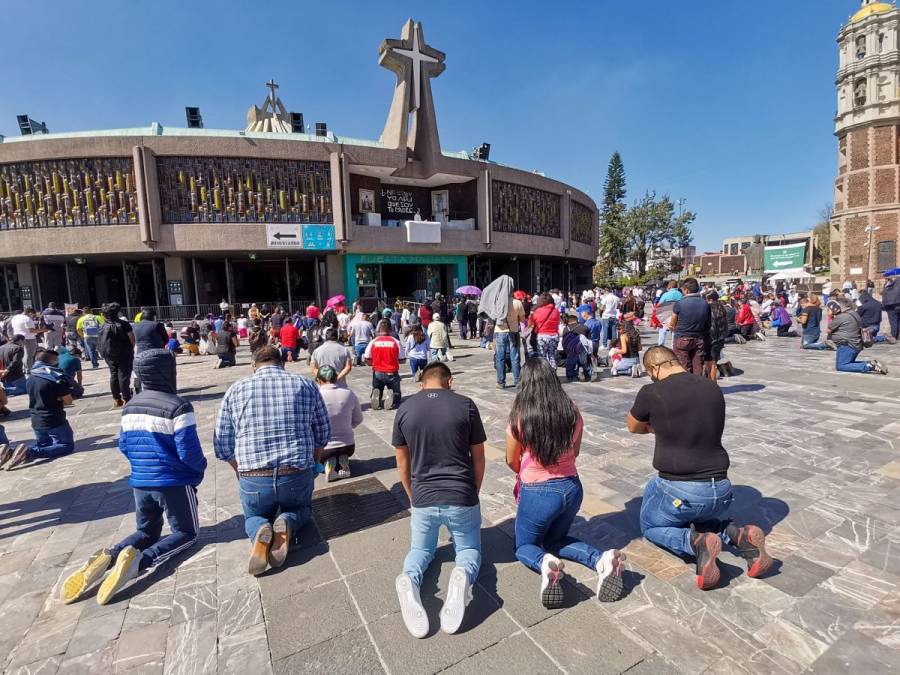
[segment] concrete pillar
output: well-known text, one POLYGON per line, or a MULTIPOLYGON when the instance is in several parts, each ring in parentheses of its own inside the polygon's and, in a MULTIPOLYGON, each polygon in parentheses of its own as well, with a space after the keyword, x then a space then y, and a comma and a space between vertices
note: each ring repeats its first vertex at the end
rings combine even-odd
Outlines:
POLYGON ((482 242, 485 244, 491 244, 491 234, 492 226, 491 217, 492 213, 491 200, 491 181, 489 169, 483 169, 479 175, 476 186, 477 194, 477 225, 482 233, 482 242))
MULTIPOLYGON (((174 256, 168 256, 163 259, 165 276, 167 281, 180 281, 182 286, 182 296, 184 304, 192 304, 197 302, 196 297, 196 290, 188 283, 191 276, 190 261, 186 258, 174 256), (194 295, 193 300, 190 299, 192 294, 194 295)), ((163 305, 172 305, 170 297, 165 297, 163 305)))
POLYGON ((342 256, 334 254, 330 254, 325 257, 327 293, 329 297, 339 294, 347 295, 347 289, 345 284, 344 271, 344 261, 342 256))
POLYGON ((287 295, 288 309, 288 313, 292 312, 292 297, 291 290, 290 271, 289 258, 285 256, 284 262, 284 266, 286 283, 287 295))
POLYGON ((151 248, 159 241, 160 233, 161 213, 157 172, 155 156, 151 150, 144 146, 134 146, 133 151, 133 158, 135 174, 141 241, 151 248))
POLYGON ((560 231, 562 240, 564 244, 564 253, 569 254, 571 243, 571 192, 567 189, 560 199, 560 231))
POLYGON ((230 259, 225 258, 226 286, 227 300, 229 304, 234 304, 234 291, 233 270, 230 259))
POLYGON ((349 200, 349 171, 341 152, 336 151, 329 154, 330 167, 332 200, 333 220, 335 228, 335 237, 338 242, 351 240, 351 225, 350 220, 352 211, 349 200))
MULTIPOLYGON (((157 266, 155 261, 151 261, 151 266, 153 281, 153 285, 155 305, 157 312, 158 317, 160 313, 160 306, 161 304, 159 294, 159 280, 157 270, 157 266)), ((168 302, 164 303, 168 305, 168 302)))
POLYGON ((66 282, 67 302, 72 303, 73 301, 72 296, 71 279, 70 281, 69 265, 68 263, 64 263, 65 278, 66 282))

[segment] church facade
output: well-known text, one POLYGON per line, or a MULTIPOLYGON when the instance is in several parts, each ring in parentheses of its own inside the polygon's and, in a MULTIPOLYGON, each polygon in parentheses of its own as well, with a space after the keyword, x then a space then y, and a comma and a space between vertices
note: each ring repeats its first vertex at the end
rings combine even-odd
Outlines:
POLYGON ((42 305, 52 300, 92 305, 115 300, 126 306, 158 305, 177 316, 226 299, 237 307, 251 302, 301 305, 341 293, 348 297, 419 298, 466 284, 484 285, 499 274, 510 274, 523 289, 568 289, 589 285, 597 248, 597 206, 583 191, 545 176, 488 161, 485 152, 448 152, 441 149, 431 83, 444 69, 445 55, 427 45, 421 24, 409 21, 397 39, 382 42, 378 63, 396 74, 395 94, 379 141, 342 137, 322 127, 309 134, 284 107, 273 81, 263 105, 250 107, 244 131, 170 128, 155 124, 144 128, 0 138, 0 310, 42 305))

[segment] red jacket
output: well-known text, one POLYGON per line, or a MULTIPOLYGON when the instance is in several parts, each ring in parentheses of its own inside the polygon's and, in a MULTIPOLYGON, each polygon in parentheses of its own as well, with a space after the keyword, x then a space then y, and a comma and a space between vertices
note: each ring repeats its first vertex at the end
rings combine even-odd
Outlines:
POLYGON ((405 360, 405 351, 399 340, 389 335, 382 335, 377 337, 368 343, 364 356, 367 361, 371 359, 372 367, 375 372, 394 374, 399 372, 399 364, 401 360, 405 360))
POLYGON ((755 319, 749 304, 743 304, 741 307, 736 317, 736 325, 750 325, 754 323, 755 319))
POLYGON ((292 322, 287 322, 280 328, 279 339, 283 347, 291 349, 296 349, 298 345, 299 331, 292 322))
POLYGON ((420 308, 418 314, 423 328, 427 328, 432 320, 433 313, 431 309, 423 305, 420 308))

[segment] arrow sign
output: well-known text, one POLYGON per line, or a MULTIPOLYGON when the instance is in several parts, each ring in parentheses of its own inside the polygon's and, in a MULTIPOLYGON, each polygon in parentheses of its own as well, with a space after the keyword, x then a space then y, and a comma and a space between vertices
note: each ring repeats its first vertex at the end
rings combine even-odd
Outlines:
POLYGON ((303 249, 303 244, 301 234, 301 224, 279 223, 266 223, 267 244, 268 248, 294 248, 303 249))
POLYGON ((278 232, 273 235, 274 238, 279 240, 284 239, 290 238, 291 239, 297 239, 297 235, 295 234, 284 234, 280 232, 278 232))

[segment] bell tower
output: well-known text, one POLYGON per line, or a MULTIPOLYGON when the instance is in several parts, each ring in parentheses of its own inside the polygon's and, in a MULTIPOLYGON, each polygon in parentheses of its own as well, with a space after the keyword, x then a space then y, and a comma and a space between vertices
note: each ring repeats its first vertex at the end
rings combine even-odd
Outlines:
POLYGON ((834 213, 831 222, 831 248, 829 258, 832 282, 877 280, 883 270, 896 266, 898 235, 900 231, 900 100, 900 12, 895 5, 873 0, 862 0, 860 8, 841 29, 838 35, 839 63, 836 81, 837 101, 835 128, 839 149, 838 176, 835 182, 834 213))

